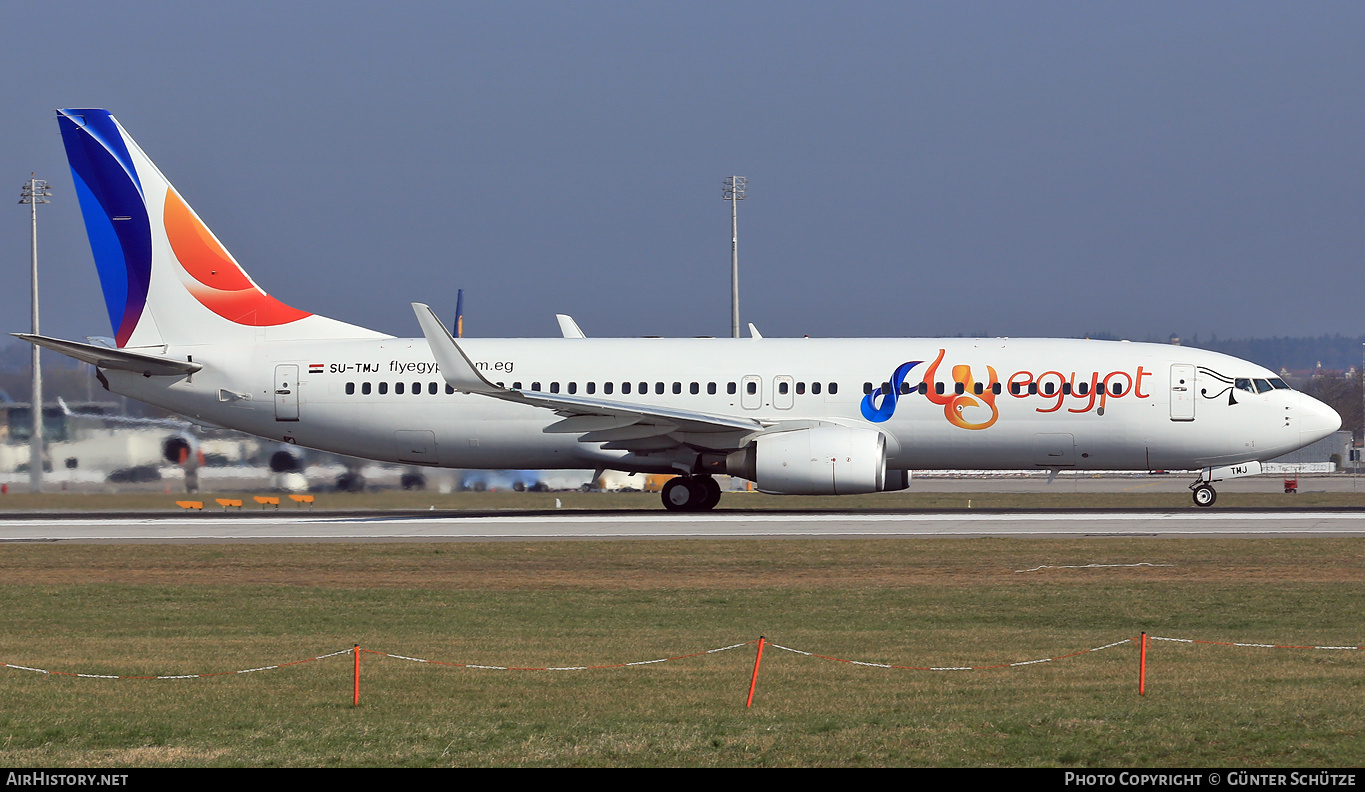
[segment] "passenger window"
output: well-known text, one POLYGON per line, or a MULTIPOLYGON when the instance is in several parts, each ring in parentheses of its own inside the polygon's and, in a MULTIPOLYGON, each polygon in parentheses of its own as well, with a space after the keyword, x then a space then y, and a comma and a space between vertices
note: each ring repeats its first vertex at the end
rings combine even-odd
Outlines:
POLYGON ((977 395, 982 395, 984 392, 984 384, 980 382, 976 382, 974 385, 974 393, 977 395))
POLYGON ((411 392, 415 395, 420 395, 422 391, 422 383, 418 382, 414 382, 412 385, 411 392))
POLYGON ((828 388, 828 392, 831 396, 837 394, 838 390, 838 385, 834 382, 830 382, 828 388))
POLYGON ((656 382, 655 387, 655 391, 656 395, 661 395, 665 393, 665 383, 661 382, 656 382))
POLYGON ((927 395, 928 389, 928 383, 921 381, 916 389, 919 395, 927 395))
POLYGON ((381 395, 386 395, 388 392, 388 382, 380 382, 378 385, 378 393, 381 395))
POLYGON ((558 394, 560 390, 560 384, 556 381, 550 383, 550 392, 554 394, 558 394))
POLYGON ((681 394, 682 390, 681 382, 674 382, 672 385, 672 393, 676 395, 677 394, 681 394))
POLYGON ((891 384, 888 382, 884 382, 878 387, 878 392, 883 395, 889 394, 893 391, 891 384))
POLYGON ((435 382, 431 382, 428 386, 428 395, 435 395, 438 393, 439 385, 435 382))
POLYGON ((935 392, 937 395, 941 395, 945 392, 945 388, 944 383, 938 381, 935 385, 935 392))
POLYGON ((649 392, 648 383, 646 382, 640 382, 638 388, 637 392, 641 395, 645 395, 649 392))
POLYGON ((369 395, 371 392, 371 383, 367 382, 363 382, 361 386, 361 391, 362 395, 369 395))
POLYGON ((1062 383, 1062 393, 1065 395, 1070 395, 1072 390, 1071 383, 1068 381, 1062 383))
POLYGON ((531 386, 531 391, 541 391, 541 382, 533 382, 531 386))
POLYGON ((993 384, 991 389, 993 394, 1000 395, 1002 387, 1000 383, 998 382, 993 384))
POLYGON ((569 382, 567 385, 567 390, 569 394, 576 394, 577 390, 577 386, 576 382, 569 382))
POLYGON ((710 395, 715 395, 717 392, 717 384, 714 382, 708 382, 707 387, 707 393, 710 395))
POLYGON ((817 395, 821 394, 821 383, 817 382, 813 382, 811 385, 811 393, 817 395))
POLYGON ((757 393, 757 384, 751 381, 746 384, 746 390, 749 395, 753 395, 757 393))
POLYGON ((1028 386, 1028 393, 1031 395, 1036 395, 1038 392, 1038 386, 1036 382, 1031 382, 1028 386))
POLYGON ((910 394, 913 388, 910 384, 906 382, 902 382, 899 389, 899 393, 902 395, 906 395, 910 394))
POLYGON ((1089 388, 1089 383, 1081 382, 1076 385, 1076 393, 1080 396, 1084 396, 1088 394, 1089 388))
POLYGON ((522 388, 522 383, 520 382, 514 382, 513 385, 513 389, 517 390, 521 390, 522 388))
MULTIPOLYGON (((445 389, 445 393, 449 395, 454 394, 455 390, 453 386, 449 384, 446 384, 445 389)), ((517 389, 520 389, 520 383, 515 383, 517 389)))
POLYGON ((803 382, 798 382, 796 385, 796 393, 799 395, 804 395, 806 388, 806 384, 803 382))
POLYGON ((700 385, 696 382, 692 382, 689 387, 690 393, 696 395, 700 393, 700 385))
POLYGON ((348 395, 353 395, 355 392, 355 384, 352 382, 347 382, 345 388, 345 393, 348 395))
POLYGON ((727 393, 730 395, 734 395, 737 391, 737 387, 735 382, 728 382, 727 385, 727 393))
MULTIPOLYGON (((788 394, 789 390, 789 382, 783 381, 778 384, 778 392, 782 395, 788 394)), ((889 391, 889 385, 888 388, 889 391)))
POLYGON ((870 395, 872 392, 872 383, 868 382, 864 382, 863 387, 863 393, 866 395, 870 395))
POLYGON ((603 385, 603 390, 604 394, 611 395, 614 391, 614 383, 610 382, 605 382, 603 385))
POLYGON ((394 383, 394 393, 400 395, 405 393, 405 383, 401 382, 394 383))
POLYGON ((1010 388, 1011 394, 1017 396, 1020 392, 1020 388, 1021 384, 1017 382, 1010 382, 1010 388))
POLYGON ((1258 393, 1264 393, 1272 390, 1272 387, 1268 381, 1263 379, 1253 379, 1258 393))
POLYGON ((1118 382, 1113 382, 1111 387, 1111 391, 1114 396, 1123 396, 1123 385, 1118 382))
POLYGON ((1055 384, 1051 382, 1047 382, 1044 386, 1044 395, 1050 396, 1054 394, 1055 384))
POLYGON ((596 386, 594 382, 588 382, 586 385, 586 393, 590 395, 595 394, 596 390, 596 386))
POLYGON ((621 387, 622 393, 627 395, 632 392, 632 384, 629 382, 623 382, 621 387))

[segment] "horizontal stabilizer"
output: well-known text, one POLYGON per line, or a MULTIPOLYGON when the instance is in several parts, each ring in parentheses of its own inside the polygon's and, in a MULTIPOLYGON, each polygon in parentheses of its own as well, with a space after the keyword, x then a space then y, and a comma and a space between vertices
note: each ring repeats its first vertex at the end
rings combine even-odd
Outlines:
POLYGON ((15 333, 14 337, 105 369, 125 370, 151 376, 182 376, 191 374, 203 368, 202 364, 123 349, 113 349, 103 346, 63 340, 31 334, 15 333))

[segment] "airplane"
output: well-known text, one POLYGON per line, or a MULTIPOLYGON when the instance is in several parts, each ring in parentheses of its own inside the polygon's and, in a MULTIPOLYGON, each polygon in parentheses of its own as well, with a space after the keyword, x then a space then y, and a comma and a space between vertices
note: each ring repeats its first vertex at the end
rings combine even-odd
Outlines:
POLYGON ((717 473, 748 479, 764 492, 795 495, 854 494, 905 489, 914 469, 1022 469, 1091 471, 1172 469, 1200 471, 1190 487, 1196 506, 1212 506, 1218 480, 1260 473, 1262 462, 1314 442, 1339 428, 1342 419, 1331 407, 1290 388, 1269 369, 1230 356, 1188 347, 1079 339, 952 338, 693 338, 588 338, 562 324, 566 338, 456 339, 427 305, 412 303, 422 337, 399 338, 294 308, 270 296, 251 278, 107 110, 64 108, 57 116, 114 334, 114 348, 26 334, 16 337, 94 364, 103 387, 207 424, 230 427, 276 441, 388 462, 455 468, 534 469, 584 468, 677 475, 662 490, 663 507, 675 511, 711 510, 721 499, 717 473))

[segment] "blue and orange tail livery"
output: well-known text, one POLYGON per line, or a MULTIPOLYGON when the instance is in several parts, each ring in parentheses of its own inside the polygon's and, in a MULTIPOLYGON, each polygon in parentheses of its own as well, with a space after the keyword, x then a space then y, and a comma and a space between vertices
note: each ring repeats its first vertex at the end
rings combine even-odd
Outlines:
POLYGON ((61 132, 117 345, 124 347, 221 342, 383 337, 377 333, 295 309, 270 296, 254 282, 108 111, 100 109, 66 109, 57 111, 61 132))

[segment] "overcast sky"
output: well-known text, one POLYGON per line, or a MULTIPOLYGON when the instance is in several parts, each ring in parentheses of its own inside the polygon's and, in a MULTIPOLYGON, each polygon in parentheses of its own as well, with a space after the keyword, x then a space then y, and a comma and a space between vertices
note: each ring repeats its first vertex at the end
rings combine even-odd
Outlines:
POLYGON ((1106 332, 1137 339, 1174 332, 1231 337, 1365 332, 1365 3, 753 3, 250 3, 7 3, 0 28, 0 172, 11 189, 10 209, 0 214, 0 314, 5 332, 28 330, 28 210, 14 202, 31 170, 53 183, 53 204, 39 208, 44 332, 70 338, 111 334, 55 119, 56 107, 108 107, 265 291, 303 309, 403 336, 421 335, 408 303, 430 301, 449 322, 458 288, 465 288, 467 335, 557 335, 554 312, 572 313, 589 336, 728 335, 730 214, 720 183, 730 173, 749 177, 749 198, 740 204, 741 315, 769 336, 1067 335, 1106 332))

